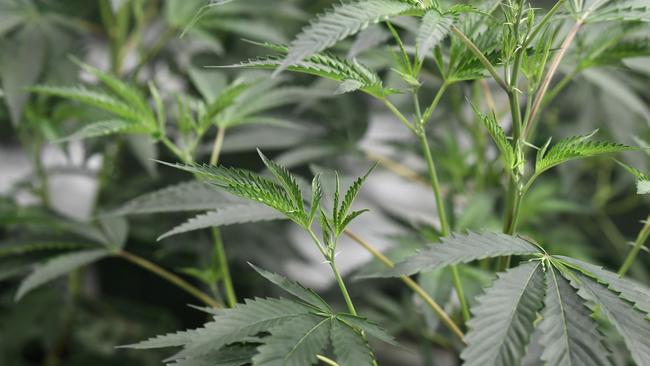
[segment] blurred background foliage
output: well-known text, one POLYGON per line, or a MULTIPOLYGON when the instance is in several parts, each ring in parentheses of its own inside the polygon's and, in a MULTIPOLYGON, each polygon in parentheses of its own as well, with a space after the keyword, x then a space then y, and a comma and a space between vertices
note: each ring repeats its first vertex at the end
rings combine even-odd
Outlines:
MULTIPOLYGON (((160 365, 166 354, 155 351, 139 352, 114 348, 158 334, 202 324, 206 315, 187 306, 198 301, 158 277, 114 256, 76 271, 15 301, 19 280, 37 264, 53 256, 82 248, 94 248, 104 238, 172 271, 206 291, 213 291, 219 264, 214 263, 210 236, 203 230, 156 241, 159 236, 191 217, 194 213, 132 208, 127 218, 105 216, 144 193, 188 180, 186 175, 152 162, 179 160, 151 136, 139 135, 62 139, 91 121, 106 119, 103 111, 26 90, 29 86, 97 84, 97 76, 80 68, 75 59, 114 75, 147 93, 154 85, 167 112, 167 128, 175 145, 195 144, 197 161, 208 162, 216 129, 207 127, 204 140, 188 133, 187 111, 210 101, 234 81, 256 84, 243 101, 232 110, 220 160, 224 165, 261 169, 256 147, 307 179, 313 169, 337 170, 345 177, 359 175, 374 161, 380 162, 361 194, 358 205, 372 209, 351 226, 396 260, 438 237, 433 196, 427 188, 425 162, 418 156, 413 137, 380 106, 359 94, 336 97, 336 84, 288 73, 271 80, 266 72, 204 68, 208 65, 231 65, 264 51, 247 41, 287 43, 313 15, 334 2, 329 0, 246 0, 207 9, 197 18, 204 0, 108 0, 90 1, 0 0, 0 280, 0 365, 160 365)), ((559 138, 600 129, 600 138, 632 145, 647 145, 650 138, 650 50, 648 25, 591 25, 580 36, 560 70, 558 94, 543 116, 538 135, 559 138)), ((541 180, 528 195, 520 216, 520 232, 540 240, 552 253, 587 259, 613 269, 619 268, 649 211, 648 201, 635 193, 634 178, 607 156, 566 164, 541 180)), ((454 85, 437 110, 431 127, 432 145, 449 203, 455 231, 478 228, 500 230, 504 186, 494 150, 466 100, 483 105, 489 92, 507 124, 507 101, 493 84, 473 81, 454 85)), ((304 235, 284 221, 226 226, 223 235, 237 297, 270 296, 277 291, 247 267, 246 261, 301 281, 340 302, 328 273, 304 235)), ((383 365, 449 365, 457 361, 436 318, 396 280, 363 280, 349 284, 359 310, 400 336, 404 348, 381 347, 378 352, 383 365)), ((374 26, 336 47, 336 53, 354 56, 381 72, 388 86, 399 87, 401 80, 390 70, 396 61, 390 47, 382 45, 390 37, 385 28, 374 26)), ((437 271, 419 277, 422 286, 449 311, 457 310, 448 272, 437 271)), ((340 265, 347 275, 376 265, 363 250, 343 241, 340 265)), ((461 275, 471 300, 493 276, 480 267, 461 266, 461 275)), ((629 272, 646 285, 650 279, 650 258, 644 251, 629 272)), ((619 156, 621 160, 648 173, 648 150, 619 156)), ((408 30, 408 18, 395 22, 408 30)), ((425 76, 436 81, 433 71, 425 76)), ((550 2, 536 1, 541 8, 550 2)))

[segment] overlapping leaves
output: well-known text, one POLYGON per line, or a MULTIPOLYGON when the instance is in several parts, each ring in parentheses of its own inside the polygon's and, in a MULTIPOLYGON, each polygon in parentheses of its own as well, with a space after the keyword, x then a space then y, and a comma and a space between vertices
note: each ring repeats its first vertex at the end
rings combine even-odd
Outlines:
POLYGON ((249 300, 231 309, 220 310, 214 313, 214 319, 201 328, 159 336, 128 347, 135 348, 149 348, 182 347, 182 350, 170 359, 171 364, 215 364, 226 355, 233 359, 241 359, 241 365, 251 363, 258 365, 283 366, 287 365, 298 366, 312 365, 316 363, 318 354, 326 354, 331 343, 333 356, 341 366, 359 366, 372 365, 374 358, 363 333, 392 342, 392 338, 374 324, 362 318, 347 314, 334 313, 327 303, 315 293, 300 284, 273 273, 253 267, 263 276, 295 297, 294 299, 259 299, 249 300))
POLYGON ((467 365, 519 365, 534 329, 539 326, 542 332, 541 343, 545 350, 541 359, 554 365, 612 365, 611 361, 603 350, 607 342, 598 331, 598 324, 591 317, 591 313, 599 309, 621 335, 636 364, 647 364, 650 360, 650 348, 643 340, 650 336, 650 321, 648 317, 650 310, 650 290, 644 286, 622 278, 602 268, 572 258, 548 255, 535 244, 520 237, 490 233, 461 235, 453 235, 411 257, 407 258, 384 275, 393 276, 415 273, 489 257, 508 255, 523 255, 531 258, 499 276, 478 300, 478 304, 472 309, 473 319, 468 323, 470 330, 466 336, 468 345, 461 355, 467 365), (540 323, 535 322, 540 313, 542 318, 540 323))

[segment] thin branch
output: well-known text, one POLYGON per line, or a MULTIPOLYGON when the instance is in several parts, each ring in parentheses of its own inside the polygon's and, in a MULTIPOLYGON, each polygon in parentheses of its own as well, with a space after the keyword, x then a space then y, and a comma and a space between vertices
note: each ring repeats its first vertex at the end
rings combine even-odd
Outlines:
MULTIPOLYGON (((400 279, 422 299, 434 312, 449 329, 465 344, 464 334, 451 318, 434 299, 429 296, 424 289, 417 284, 414 280, 407 276, 401 276, 400 279)), ((387 267, 391 268, 395 266, 395 263, 369 243, 347 228, 344 233, 354 241, 365 249, 381 262, 387 267)))
POLYGON ((644 244, 647 240, 650 235, 650 216, 648 216, 645 221, 643 227, 639 233, 635 241, 634 245, 632 249, 628 254, 623 264, 618 272, 619 277, 623 277, 629 269, 634 262, 639 252, 643 247, 644 244))
POLYGON ((577 20, 576 22, 567 35, 560 47, 560 48, 553 59, 549 68, 543 80, 541 87, 534 100, 528 120, 526 123, 523 136, 527 138, 532 130, 534 130, 538 113, 549 86, 558 68, 560 63, 569 47, 583 24, 583 20, 577 20))

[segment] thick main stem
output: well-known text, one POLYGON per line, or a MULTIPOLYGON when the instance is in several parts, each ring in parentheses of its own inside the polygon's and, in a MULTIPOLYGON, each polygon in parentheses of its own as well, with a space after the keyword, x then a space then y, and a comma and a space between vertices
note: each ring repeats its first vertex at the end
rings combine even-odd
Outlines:
POLYGON ((334 258, 332 258, 329 263, 332 270, 335 276, 337 283, 344 298, 348 309, 349 313, 356 316, 357 314, 356 310, 347 289, 342 277, 339 272, 334 260, 334 258))
MULTIPOLYGON (((428 170, 431 182, 431 187, 433 191, 441 227, 441 233, 443 237, 450 235, 450 226, 447 218, 447 214, 439 183, 435 166, 428 142, 426 134, 423 128, 418 135, 423 152, 424 155, 427 162, 428 170)), ((466 299, 458 271, 456 266, 451 266, 452 281, 457 294, 464 320, 468 321, 470 317, 469 308, 466 299)))
POLYGON ((623 277, 635 261, 636 257, 646 241, 650 235, 650 214, 646 219, 643 227, 639 233, 635 241, 634 245, 632 249, 628 254, 623 264, 619 270, 617 274, 621 277, 623 277))
POLYGON ((219 303, 208 295, 176 275, 148 260, 126 251, 119 251, 117 255, 136 265, 153 273, 182 289, 207 305, 216 308, 224 307, 219 303))
MULTIPOLYGON (((400 279, 424 301, 434 312, 441 320, 460 340, 464 342, 464 334, 451 318, 434 299, 430 297, 428 293, 412 279, 407 276, 400 276, 400 279)), ((344 233, 359 245, 365 249, 386 266, 390 268, 394 267, 396 264, 369 243, 351 231, 346 229, 344 233)))

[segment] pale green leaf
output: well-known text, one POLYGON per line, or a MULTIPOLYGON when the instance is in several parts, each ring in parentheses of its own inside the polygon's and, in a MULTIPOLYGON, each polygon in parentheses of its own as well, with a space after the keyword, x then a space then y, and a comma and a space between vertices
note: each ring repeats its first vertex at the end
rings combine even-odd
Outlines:
POLYGON ((534 255, 542 253, 536 246, 521 238, 504 234, 487 232, 479 233, 469 232, 465 234, 453 234, 447 237, 443 237, 440 244, 433 244, 400 262, 392 269, 372 275, 364 275, 364 277, 394 277, 413 274, 451 265, 470 262, 475 260, 510 255, 534 255))
POLYGON ((313 290, 306 288, 298 282, 290 280, 278 274, 267 271, 249 263, 253 268, 256 271, 262 276, 274 284, 303 301, 323 311, 330 312, 333 311, 328 304, 316 293, 313 290))
POLYGON ((543 334, 539 342, 545 347, 541 359, 549 365, 566 366, 604 366, 613 364, 608 358, 606 349, 603 343, 603 338, 596 328, 596 323, 590 316, 591 312, 576 293, 567 280, 558 275, 556 268, 551 267, 546 269, 546 278, 547 288, 545 300, 545 307, 542 313, 543 319, 539 326, 543 334))
POLYGON ((464 365, 471 366, 519 366, 524 355, 530 336, 533 331, 537 312, 542 306, 544 294, 544 276, 541 263, 537 261, 523 264, 509 270, 505 273, 501 273, 491 288, 487 289, 485 294, 478 299, 479 304, 472 309, 473 317, 468 324, 470 330, 465 337, 468 345, 461 354, 461 358, 465 361, 464 365))
POLYGON ((507 168, 513 168, 515 161, 515 154, 512 147, 507 138, 505 132, 497 120, 495 115, 492 113, 488 115, 482 113, 474 106, 474 110, 485 127, 496 145, 507 168))
POLYGON ((371 350, 360 332, 344 323, 337 320, 331 320, 331 332, 330 337, 337 363, 341 366, 372 366, 374 358, 371 350))
POLYGON ((280 66, 276 71, 276 74, 285 69, 333 45, 337 42, 362 30, 370 25, 390 18, 410 9, 411 5, 405 1, 393 0, 364 0, 351 3, 344 3, 336 5, 326 12, 320 15, 308 26, 304 28, 291 44, 287 55, 280 66))
POLYGON ((244 203, 238 204, 225 205, 217 210, 198 215, 175 227, 171 230, 161 235, 157 240, 161 240, 174 235, 211 227, 219 227, 237 224, 284 219, 285 215, 273 209, 258 203, 244 203))
POLYGON ((329 343, 330 325, 330 318, 313 315, 309 314, 293 318, 291 322, 279 325, 270 329, 271 336, 266 339, 264 344, 258 348, 259 353, 253 358, 253 364, 260 366, 308 366, 317 363, 317 359, 316 355, 322 352, 329 343))
POLYGON ((32 290, 44 284, 78 268, 97 261, 110 255, 110 252, 101 249, 95 250, 86 250, 58 256, 37 267, 32 273, 23 280, 18 289, 15 299, 20 300, 26 294, 32 290))
POLYGON ((75 140, 79 140, 96 137, 105 136, 126 132, 131 133, 143 133, 147 131, 136 124, 132 122, 117 119, 94 122, 85 125, 79 130, 66 137, 57 140, 57 142, 61 142, 75 140))
POLYGON ((416 37, 416 45, 419 59, 421 63, 427 55, 428 56, 435 47, 439 45, 442 40, 447 36, 454 21, 454 18, 448 15, 442 15, 435 10, 431 9, 422 17, 422 21, 416 37))
POLYGON ((633 358, 637 365, 646 365, 650 364, 650 344, 647 339, 650 339, 650 320, 645 318, 645 314, 634 308, 631 303, 621 298, 615 293, 583 274, 574 271, 569 274, 562 272, 571 281, 571 285, 580 290, 578 294, 587 300, 591 301, 595 309, 599 309, 608 319, 622 337, 633 358))

